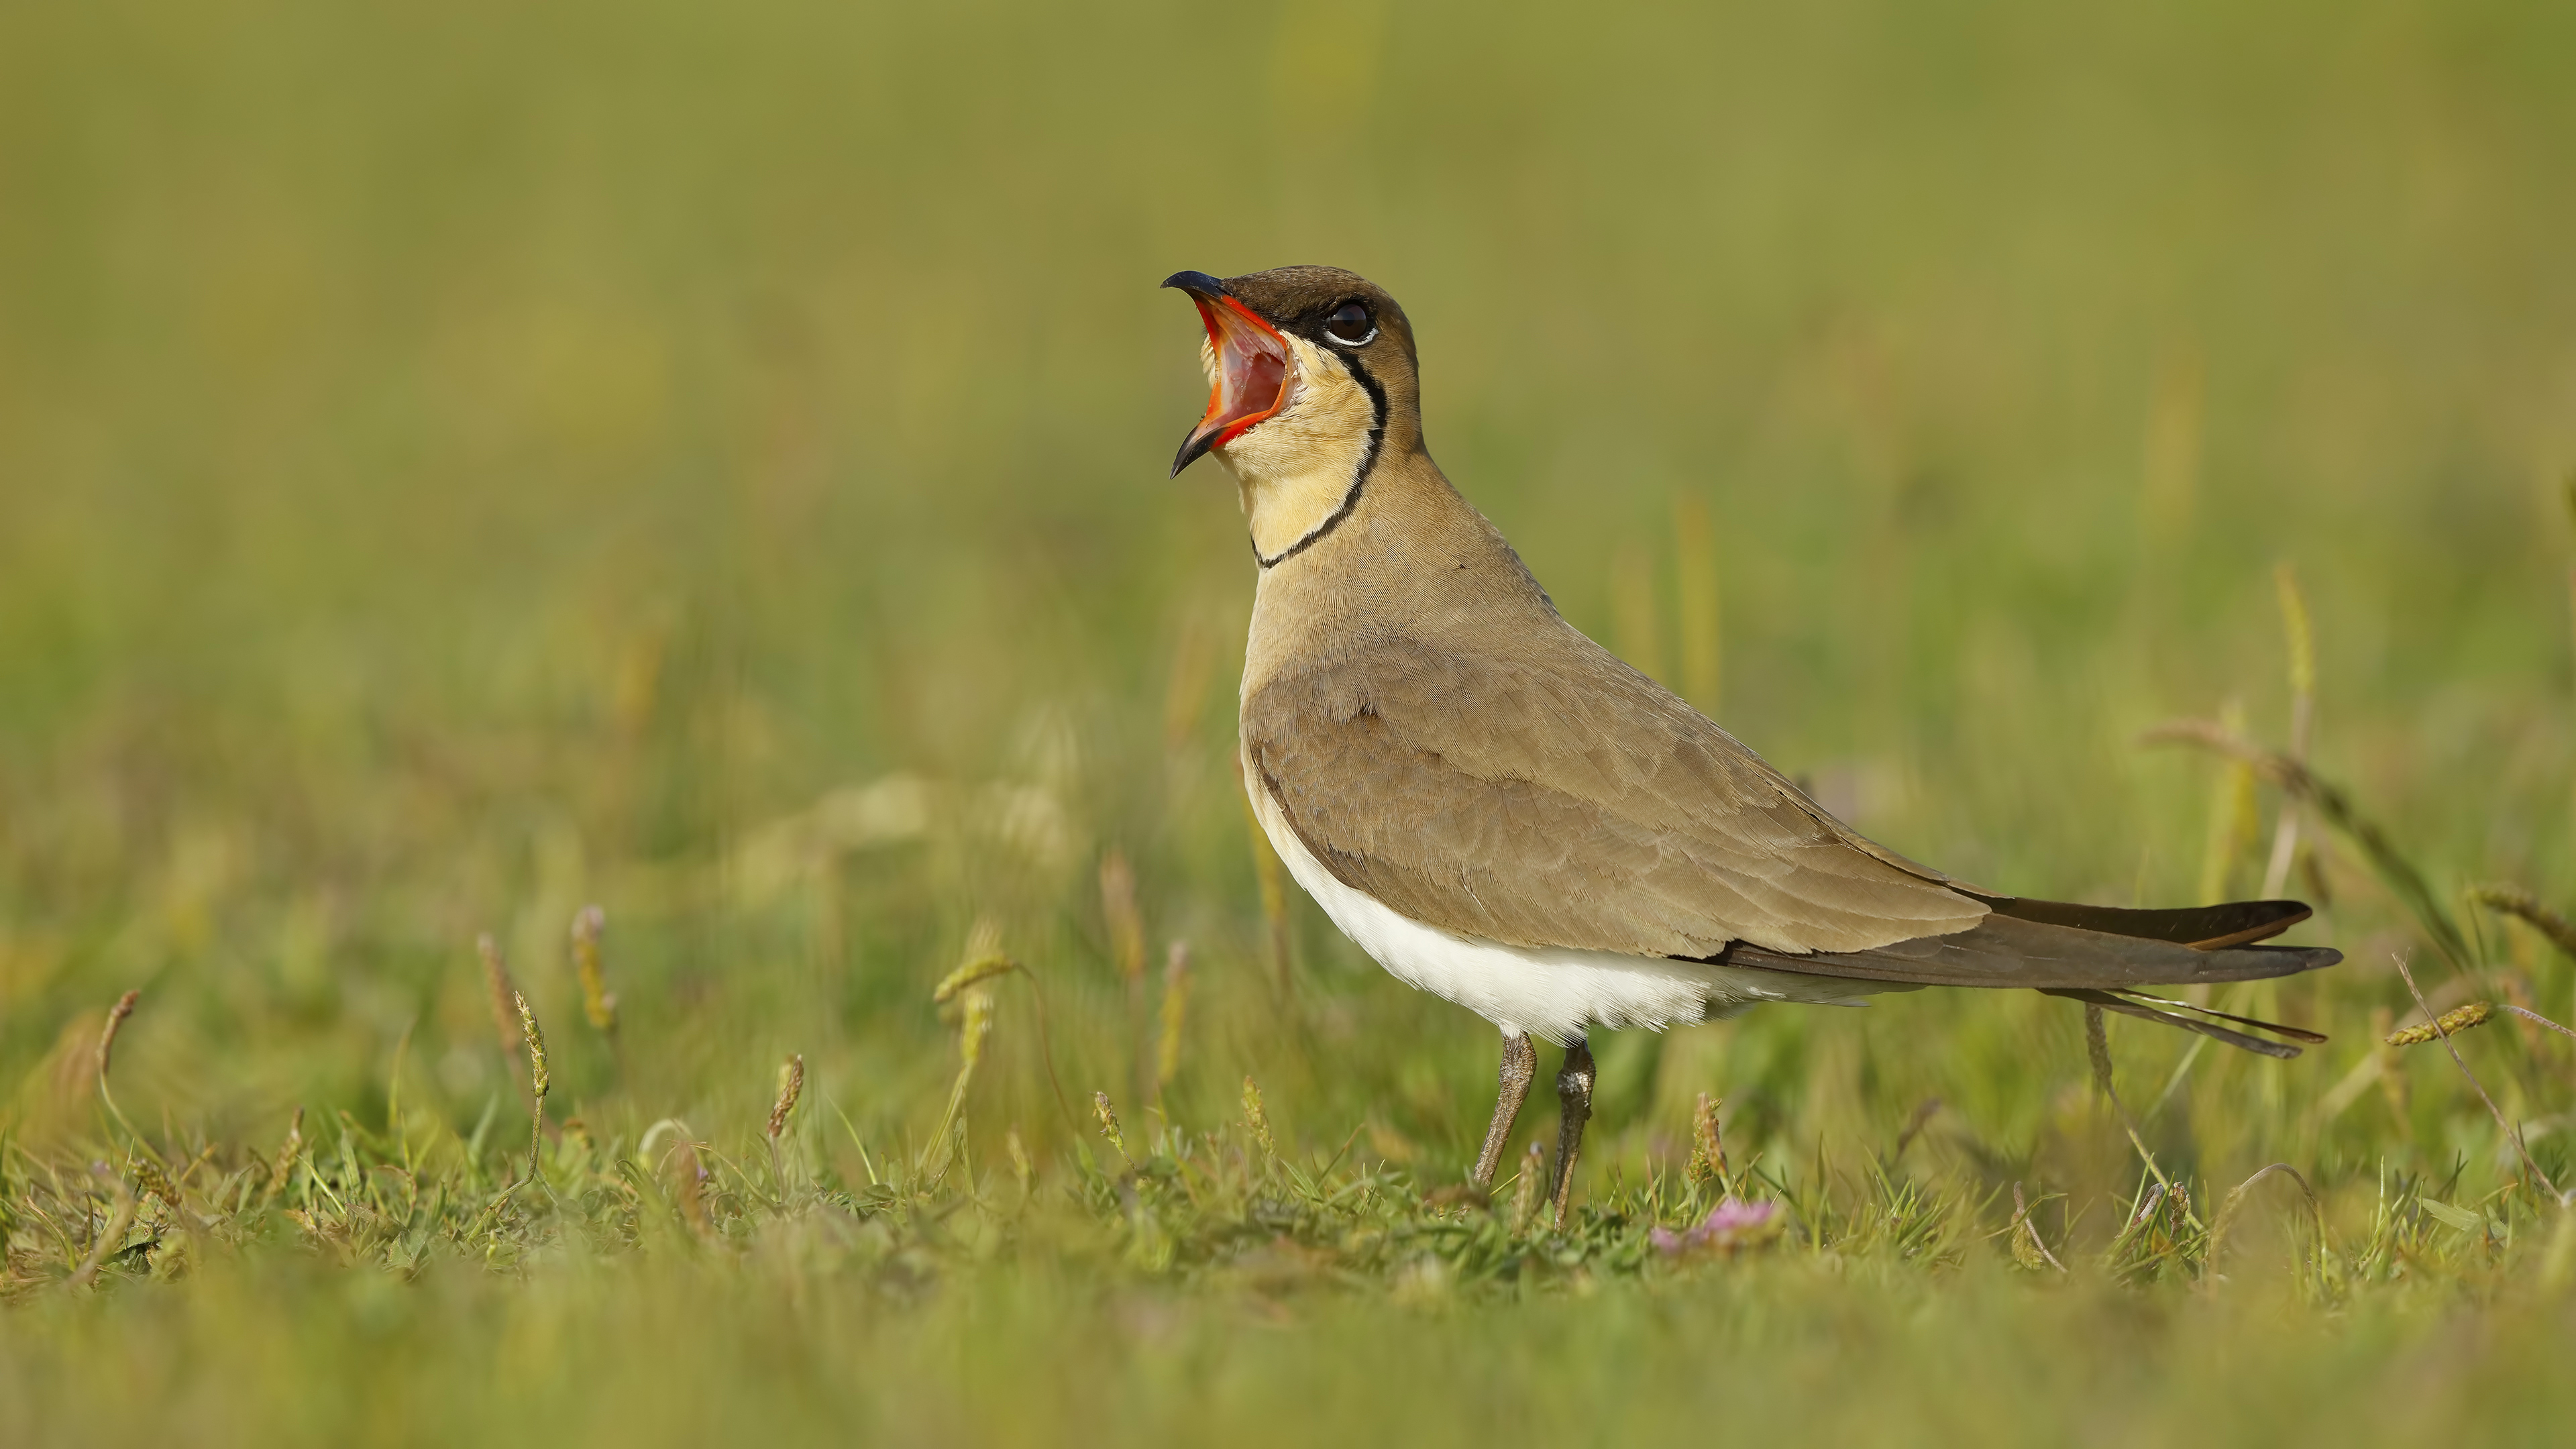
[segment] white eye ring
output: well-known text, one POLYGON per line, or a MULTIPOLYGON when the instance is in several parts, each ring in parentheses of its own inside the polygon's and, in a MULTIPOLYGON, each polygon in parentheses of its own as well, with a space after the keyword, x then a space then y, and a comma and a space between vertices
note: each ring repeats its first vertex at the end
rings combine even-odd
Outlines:
POLYGON ((1364 347, 1378 335, 1378 328, 1373 322, 1367 332, 1357 339, 1347 339, 1332 330, 1328 324, 1324 329, 1326 336, 1336 344, 1353 348, 1364 347))

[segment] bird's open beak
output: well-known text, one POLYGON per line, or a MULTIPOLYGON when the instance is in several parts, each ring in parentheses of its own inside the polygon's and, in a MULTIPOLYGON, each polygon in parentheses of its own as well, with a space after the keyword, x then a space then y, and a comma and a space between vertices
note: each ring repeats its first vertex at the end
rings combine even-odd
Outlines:
POLYGON ((1278 412, 1287 402, 1293 370, 1292 352, 1280 333, 1227 292, 1219 280, 1202 272, 1177 272, 1162 285, 1187 291, 1202 317, 1215 365, 1207 411, 1183 442, 1171 471, 1175 475, 1204 453, 1227 444, 1278 412))

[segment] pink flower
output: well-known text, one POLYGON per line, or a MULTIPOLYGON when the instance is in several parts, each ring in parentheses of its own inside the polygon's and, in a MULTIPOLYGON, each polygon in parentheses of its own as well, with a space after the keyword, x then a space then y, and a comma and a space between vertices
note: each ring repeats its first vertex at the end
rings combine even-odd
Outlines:
POLYGON ((1729 1196, 1716 1205, 1702 1222, 1680 1233, 1659 1226, 1650 1231, 1650 1243, 1658 1252, 1674 1257, 1693 1250, 1712 1249, 1731 1251, 1742 1246, 1772 1224, 1777 1204, 1768 1201, 1748 1203, 1729 1196))

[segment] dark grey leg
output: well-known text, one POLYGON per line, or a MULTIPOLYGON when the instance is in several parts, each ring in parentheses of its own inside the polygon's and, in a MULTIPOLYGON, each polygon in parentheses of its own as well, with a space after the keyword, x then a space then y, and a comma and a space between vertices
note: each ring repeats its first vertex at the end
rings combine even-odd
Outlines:
POLYGON ((1595 1079, 1594 1062, 1586 1044, 1579 1041, 1569 1046, 1556 1083, 1562 1110, 1559 1147, 1551 1196, 1555 1227, 1564 1225, 1572 1181, 1572 1170, 1578 1158, 1581 1139, 1588 1118, 1595 1079))
POLYGON ((1498 1075, 1498 1100, 1471 1180, 1479 1187, 1489 1187, 1496 1172, 1517 1115, 1525 1099, 1535 1073, 1536 1055, 1530 1036, 1523 1032, 1505 1039, 1498 1075))

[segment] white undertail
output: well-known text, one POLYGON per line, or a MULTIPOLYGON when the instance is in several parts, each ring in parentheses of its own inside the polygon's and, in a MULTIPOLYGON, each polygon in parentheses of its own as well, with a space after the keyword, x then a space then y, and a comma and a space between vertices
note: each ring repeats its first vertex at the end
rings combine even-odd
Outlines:
POLYGON ((1397 979, 1474 1011, 1509 1036, 1525 1032, 1560 1045, 1585 1039, 1590 1027, 1660 1029, 1671 1024, 1726 1019, 1767 1001, 1859 1007, 1868 994, 1911 987, 1593 950, 1519 947, 1453 933, 1407 918, 1333 876, 1302 843, 1266 790, 1254 789, 1254 805, 1261 827, 1292 875, 1342 931, 1397 979))

